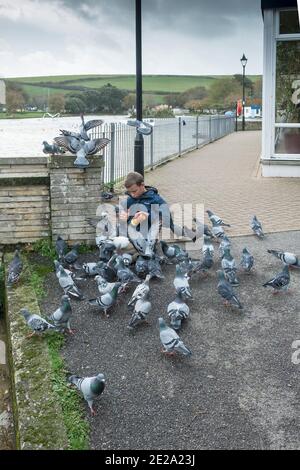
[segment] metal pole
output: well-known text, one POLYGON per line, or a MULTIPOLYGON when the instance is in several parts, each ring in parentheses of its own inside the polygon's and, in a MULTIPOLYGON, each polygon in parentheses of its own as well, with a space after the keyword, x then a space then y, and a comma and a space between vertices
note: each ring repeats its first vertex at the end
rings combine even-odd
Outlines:
POLYGON ((198 136, 199 132, 199 117, 197 114, 196 119, 196 149, 200 148, 199 147, 199 134, 198 136))
POLYGON ((236 106, 235 119, 235 130, 237 133, 238 129, 238 116, 237 112, 238 106, 238 102, 236 102, 236 106))
POLYGON ((178 156, 181 156, 181 118, 180 116, 178 122, 179 120, 179 149, 178 156))
POLYGON ((243 65, 243 103, 242 101, 243 106, 243 110, 242 123, 242 129, 244 132, 245 128, 245 65, 243 65))
MULTIPOLYGON (((141 0, 136 0, 135 4, 136 6, 136 119, 142 122, 142 54, 141 31, 141 0)), ((144 140, 142 134, 137 133, 135 138, 134 149, 134 171, 138 172, 144 176, 144 140)))
POLYGON ((111 123, 110 126, 111 135, 110 154, 110 190, 113 191, 115 178, 114 176, 115 170, 115 164, 114 166, 115 160, 115 123, 111 123))
POLYGON ((153 141, 154 137, 153 138, 154 134, 154 129, 153 129, 151 134, 150 137, 150 160, 151 170, 153 170, 154 158, 154 139, 153 141))

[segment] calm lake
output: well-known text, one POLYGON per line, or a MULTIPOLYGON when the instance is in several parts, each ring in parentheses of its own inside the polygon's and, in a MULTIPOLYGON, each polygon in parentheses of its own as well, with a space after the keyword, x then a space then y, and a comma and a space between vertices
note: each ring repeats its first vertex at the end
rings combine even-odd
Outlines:
MULTIPOLYGON (((52 145, 53 138, 60 135, 59 129, 63 129, 78 132, 81 122, 80 116, 74 117, 59 117, 53 118, 49 117, 41 118, 13 119, 0 119, 0 158, 44 156, 42 143, 44 140, 52 145)), ((107 115, 103 116, 85 115, 85 122, 92 119, 103 119, 104 123, 117 122, 127 122, 128 116, 122 115, 107 115)))

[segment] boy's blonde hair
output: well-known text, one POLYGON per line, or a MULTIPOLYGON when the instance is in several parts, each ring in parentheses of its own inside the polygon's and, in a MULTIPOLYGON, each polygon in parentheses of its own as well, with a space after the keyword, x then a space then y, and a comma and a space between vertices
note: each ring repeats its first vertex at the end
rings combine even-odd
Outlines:
POLYGON ((129 172, 127 176, 125 181, 124 184, 126 188, 130 188, 131 186, 135 184, 140 185, 143 183, 144 183, 144 178, 140 173, 136 172, 129 172))

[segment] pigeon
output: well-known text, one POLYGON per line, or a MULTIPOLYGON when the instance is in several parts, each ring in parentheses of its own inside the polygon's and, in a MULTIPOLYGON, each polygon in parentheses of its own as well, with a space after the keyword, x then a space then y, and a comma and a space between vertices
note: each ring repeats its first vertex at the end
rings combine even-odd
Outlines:
POLYGON ((223 226, 230 227, 230 225, 225 223, 224 222, 223 220, 211 211, 210 210, 206 210, 207 213, 210 220, 212 224, 212 225, 217 226, 223 226))
POLYGON ((188 306, 184 301, 180 293, 179 292, 176 296, 175 300, 174 300, 168 305, 167 310, 168 315, 169 315, 171 327, 175 329, 176 330, 180 329, 182 320, 188 317, 189 316, 189 312, 190 310, 188 306))
POLYGON ((230 250, 227 246, 224 250, 224 254, 221 263, 221 265, 225 275, 225 277, 232 285, 237 286, 239 285, 239 282, 236 276, 237 270, 236 262, 235 261, 230 252, 230 250))
POLYGON ((274 290, 273 293, 276 294, 280 291, 283 290, 287 290, 290 282, 289 265, 285 264, 283 267, 283 270, 279 273, 273 278, 267 282, 263 284, 263 287, 271 286, 274 290))
POLYGON ((135 272, 139 275, 146 275, 149 273, 148 266, 148 258, 145 258, 141 255, 140 255, 136 258, 135 267, 135 272))
POLYGON ((251 227, 254 233, 260 238, 264 238, 264 234, 263 232, 261 223, 258 220, 256 216, 257 215, 254 215, 251 223, 251 227))
POLYGON ((218 270, 217 273, 219 281, 218 282, 217 288, 218 292, 225 301, 227 305, 230 303, 235 306, 236 306, 240 309, 244 309, 240 302, 233 290, 232 286, 225 278, 224 272, 222 270, 218 270))
POLYGON ((124 262, 121 256, 117 256, 116 261, 116 267, 118 282, 119 280, 122 284, 123 288, 125 288, 129 283, 134 282, 140 283, 141 279, 136 276, 136 274, 127 267, 124 264, 124 262))
POLYGON ((78 300, 83 300, 84 298, 83 294, 80 291, 74 282, 70 274, 68 274, 61 264, 58 269, 57 278, 58 276, 59 283, 63 290, 66 295, 69 295, 78 300))
POLYGON ((127 305, 129 306, 133 305, 136 301, 144 296, 149 293, 150 289, 149 284, 150 278, 151 280, 151 275, 147 274, 146 278, 143 283, 139 284, 134 291, 127 305))
POLYGON ((118 198, 118 195, 111 191, 102 191, 100 196, 102 201, 113 201, 113 200, 118 198))
POLYGON ((212 239, 214 238, 214 236, 209 227, 207 226, 209 225, 204 224, 201 222, 196 217, 192 218, 196 225, 196 234, 197 238, 203 236, 203 234, 212 239))
POLYGON ((131 243, 137 251, 140 254, 146 257, 150 258, 153 256, 155 248, 157 234, 158 236, 159 226, 157 222, 153 222, 150 229, 146 235, 143 234, 142 231, 137 231, 135 226, 131 224, 128 225, 128 236, 131 243))
POLYGON ((215 238, 220 239, 222 239, 223 238, 225 234, 224 230, 221 225, 215 224, 214 220, 213 222, 212 220, 212 232, 215 238))
POLYGON ((192 299, 192 295, 188 281, 181 270, 179 265, 177 263, 176 268, 176 275, 173 284, 177 293, 179 293, 180 292, 183 298, 187 298, 192 299))
POLYGON ((112 241, 108 239, 99 244, 99 259, 102 261, 108 262, 111 258, 115 250, 115 247, 112 241))
POLYGON ((186 347, 174 329, 168 327, 162 317, 159 318, 160 338, 161 342, 163 346, 163 352, 166 354, 172 355, 176 352, 183 355, 187 356, 191 356, 192 353, 189 348, 186 347))
POLYGON ((220 258, 223 258, 224 254, 224 249, 226 248, 230 248, 231 246, 231 242, 227 236, 225 235, 224 235, 221 240, 219 247, 219 254, 220 258))
POLYGON ((89 263, 84 263, 82 264, 82 268, 87 276, 95 276, 100 274, 100 270, 103 266, 103 262, 97 262, 99 263, 91 262, 89 263))
POLYGON ((26 308, 22 308, 20 311, 21 314, 24 318, 27 324, 33 331, 33 332, 26 337, 31 337, 37 333, 43 333, 43 332, 48 330, 49 329, 55 329, 55 326, 49 323, 43 318, 39 315, 30 313, 26 308))
POLYGON ((77 260, 79 255, 78 251, 80 247, 80 244, 76 243, 68 253, 64 255, 63 260, 65 263, 71 267, 73 267, 76 269, 82 269, 80 268, 82 267, 77 264, 77 260))
POLYGON ((124 253, 121 255, 125 266, 127 266, 127 267, 131 265, 133 261, 133 256, 129 253, 124 253))
POLYGON ((146 292, 144 295, 137 300, 130 320, 127 327, 130 329, 134 328, 137 324, 141 322, 146 320, 146 318, 150 312, 151 310, 151 303, 149 300, 149 292, 146 292))
POLYGON ((300 268, 300 264, 299 259, 295 254, 288 252, 283 252, 275 250, 267 249, 268 253, 272 254, 278 258, 285 264, 290 265, 288 266, 300 268))
POLYGON ((89 304, 91 305, 100 307, 101 310, 103 310, 107 318, 109 318, 109 314, 107 312, 108 308, 109 309, 115 304, 121 283, 117 281, 112 289, 112 290, 104 294, 99 297, 93 299, 89 299, 89 304))
POLYGON ((168 260, 178 262, 185 258, 186 254, 186 251, 181 249, 182 248, 178 245, 174 244, 168 245, 165 241, 161 240, 160 243, 162 250, 163 253, 168 260))
POLYGON ((117 272, 114 266, 114 263, 117 255, 113 255, 110 260, 106 263, 105 264, 102 260, 98 263, 99 267, 99 273, 103 278, 109 282, 113 282, 117 281, 117 272), (100 267, 100 263, 102 263, 102 267, 100 267))
POLYGON ((43 153, 48 154, 54 155, 61 154, 65 153, 65 151, 57 145, 56 144, 50 145, 47 141, 43 141, 43 147, 44 145, 43 152, 43 153))
POLYGON ((149 135, 151 134, 153 130, 153 126, 150 124, 149 123, 138 120, 128 120, 127 123, 127 125, 131 126, 136 127, 137 133, 144 135, 149 135))
POLYGON ((114 282, 108 282, 105 278, 100 275, 95 276, 95 280, 97 284, 100 295, 107 294, 105 293, 111 292, 116 283, 114 282))
POLYGON ((183 272, 185 276, 189 279, 195 271, 194 270, 198 263, 193 262, 189 256, 183 260, 178 263, 182 272, 183 272))
POLYGON ((104 211, 100 214, 99 218, 86 218, 86 220, 89 224, 90 225, 96 228, 96 235, 99 236, 103 236, 107 238, 113 238, 117 236, 116 223, 112 223, 110 219, 109 218, 109 213, 105 211, 104 211))
POLYGON ((90 141, 90 137, 87 133, 87 131, 99 126, 100 126, 105 122, 102 120, 91 120, 85 123, 83 114, 81 113, 80 115, 82 123, 81 122, 80 128, 80 132, 78 133, 71 132, 66 130, 60 129, 61 134, 64 136, 70 137, 74 138, 78 140, 90 141))
POLYGON ((245 247, 242 252, 242 257, 240 265, 242 266, 245 272, 250 273, 252 266, 253 268, 254 262, 254 258, 250 253, 246 247, 245 247))
POLYGON ((99 138, 87 141, 87 142, 83 139, 79 139, 73 136, 69 136, 63 135, 64 136, 55 137, 54 140, 58 145, 68 150, 73 154, 76 154, 76 159, 74 162, 74 166, 78 168, 83 169, 89 165, 89 161, 87 160, 86 156, 95 154, 102 149, 107 146, 110 140, 106 138, 99 138))
POLYGON ((82 392, 84 398, 87 402, 92 414, 95 415, 96 413, 93 407, 93 402, 95 398, 103 393, 105 386, 105 379, 104 374, 100 373, 95 376, 91 377, 81 377, 73 375, 68 378, 68 382, 75 385, 78 389, 78 390, 82 392))
POLYGON ((70 326, 70 320, 72 313, 72 311, 69 297, 67 295, 63 295, 61 299, 61 303, 60 307, 56 310, 55 309, 54 313, 49 316, 47 316, 48 319, 53 322, 54 326, 58 329, 63 331, 66 330, 71 334, 73 334, 73 331, 70 326))
POLYGON ((8 271, 7 282, 10 286, 17 283, 20 277, 23 267, 23 263, 21 259, 19 254, 19 250, 15 250, 14 258, 13 258, 8 267, 8 271))
POLYGON ((213 257, 210 251, 208 250, 207 249, 204 253, 204 255, 203 260, 196 264, 193 269, 192 273, 200 272, 207 273, 207 272, 213 265, 213 257))
POLYGON ((148 271, 152 278, 164 279, 165 276, 164 275, 162 271, 160 263, 161 263, 161 259, 158 255, 154 254, 151 259, 148 260, 148 271))
POLYGON ((58 235, 57 238, 55 245, 55 248, 59 261, 63 261, 64 255, 67 253, 68 247, 66 243, 60 235, 58 235))
POLYGON ((203 239, 202 252, 203 254, 208 250, 212 257, 214 254, 214 248, 211 242, 211 238, 204 234, 203 239))
POLYGON ((127 249, 129 247, 130 243, 130 241, 128 237, 122 236, 117 236, 112 238, 111 239, 111 240, 113 243, 117 252, 118 252, 121 250, 127 249))

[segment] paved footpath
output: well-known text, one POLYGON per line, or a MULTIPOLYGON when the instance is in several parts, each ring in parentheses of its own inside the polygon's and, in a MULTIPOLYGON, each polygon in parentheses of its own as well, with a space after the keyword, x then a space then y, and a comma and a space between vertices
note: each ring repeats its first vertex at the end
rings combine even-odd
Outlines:
POLYGON ((260 176, 259 160, 261 145, 261 131, 246 131, 232 134, 172 161, 146 174, 146 183, 158 187, 160 192, 170 204, 178 202, 185 203, 203 203, 205 209, 210 209, 232 225, 229 235, 234 236, 251 234, 249 223, 255 213, 261 222, 266 233, 294 230, 300 230, 300 182, 298 178, 264 178, 260 176))

